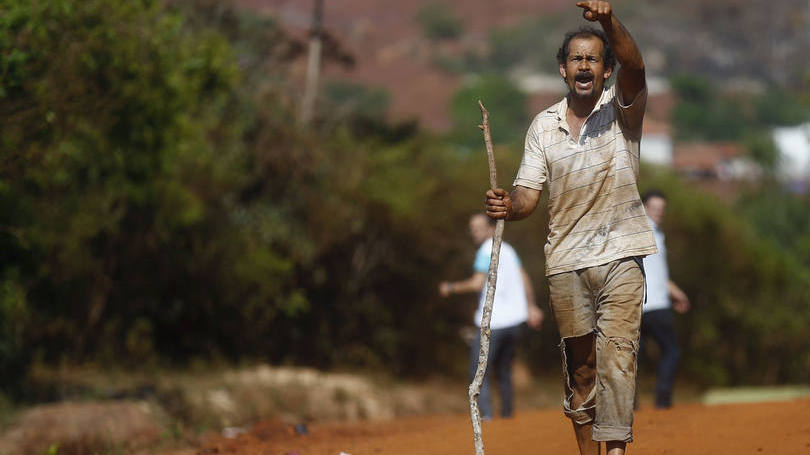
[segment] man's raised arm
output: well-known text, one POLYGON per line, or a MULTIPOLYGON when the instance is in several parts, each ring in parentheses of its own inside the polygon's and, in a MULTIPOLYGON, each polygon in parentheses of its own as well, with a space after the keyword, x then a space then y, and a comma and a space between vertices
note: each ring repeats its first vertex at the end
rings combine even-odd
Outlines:
POLYGON ((620 91, 622 100, 626 103, 632 103, 636 97, 645 87, 645 68, 642 56, 635 42, 626 28, 613 13, 610 3, 606 1, 579 1, 576 5, 584 9, 583 16, 586 20, 599 22, 607 35, 608 41, 617 61, 621 66, 617 76, 617 87, 620 91))

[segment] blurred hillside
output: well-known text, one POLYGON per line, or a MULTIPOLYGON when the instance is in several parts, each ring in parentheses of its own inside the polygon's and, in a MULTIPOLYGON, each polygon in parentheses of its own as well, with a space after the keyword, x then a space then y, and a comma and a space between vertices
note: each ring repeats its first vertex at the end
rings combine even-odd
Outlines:
MULTIPOLYGON (((355 59, 354 67, 326 66, 329 77, 383 88, 391 94, 390 111, 398 119, 417 118, 425 127, 446 131, 452 124, 447 108, 449 100, 470 74, 493 72, 513 75, 515 79, 542 76, 543 82, 531 102, 530 111, 535 112, 559 96, 565 88, 557 81, 555 53, 564 32, 585 22, 571 0, 422 0, 392 3, 369 0, 325 0, 324 26, 355 59), (449 33, 432 34, 441 27, 446 27, 449 33)), ((613 3, 614 9, 636 38, 645 56, 649 78, 666 78, 676 74, 697 74, 719 84, 717 88, 724 91, 761 92, 771 84, 792 92, 808 94, 810 65, 805 57, 810 44, 810 14, 805 0, 765 1, 720 0, 709 2, 698 0, 621 0, 613 3)), ((238 6, 272 15, 291 34, 304 37, 309 29, 313 1, 291 0, 234 0, 238 6)))
MULTIPOLYGON (((402 2, 383 2, 371 0, 330 1, 324 2, 324 26, 357 61, 351 69, 326 67, 331 77, 384 88, 391 93, 391 112, 399 119, 416 118, 427 127, 444 130, 450 127, 448 104, 453 93, 462 83, 462 75, 442 70, 436 63, 437 56, 445 55, 454 56, 486 45, 488 33, 496 27, 513 25, 540 9, 551 12, 562 10, 569 2, 565 0, 544 0, 533 2, 518 0, 436 2, 431 0, 421 0, 402 2), (418 19, 419 12, 430 5, 447 5, 451 18, 457 18, 463 28, 452 39, 435 42, 424 34, 418 19)), ((296 0, 235 0, 237 6, 273 15, 288 31, 297 36, 305 36, 310 26, 313 2, 296 0)))

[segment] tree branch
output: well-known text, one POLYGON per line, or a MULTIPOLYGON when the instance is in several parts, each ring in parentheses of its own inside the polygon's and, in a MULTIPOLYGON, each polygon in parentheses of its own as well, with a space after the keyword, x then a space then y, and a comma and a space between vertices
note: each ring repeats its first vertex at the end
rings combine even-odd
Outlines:
MULTIPOLYGON (((473 380, 469 388, 469 396, 471 417, 474 435, 475 455, 484 455, 484 451, 481 427, 481 416, 477 400, 479 396, 487 366, 491 334, 490 329, 491 316, 497 279, 497 273, 499 261, 499 254, 502 241, 504 226, 504 219, 497 220, 494 234, 487 283, 487 290, 481 324, 480 338, 481 338, 477 369, 473 380)), ((478 104, 482 114, 482 123, 478 126, 483 132, 489 166, 490 188, 495 189, 497 185, 495 160, 489 122, 489 114, 479 99, 478 104)))

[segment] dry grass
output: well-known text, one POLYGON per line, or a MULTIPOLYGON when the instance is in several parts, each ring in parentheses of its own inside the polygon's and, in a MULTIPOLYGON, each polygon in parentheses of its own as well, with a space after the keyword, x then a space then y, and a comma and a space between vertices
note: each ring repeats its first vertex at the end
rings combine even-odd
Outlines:
MULTIPOLYGON (((386 420, 404 416, 469 413, 466 381, 438 379, 408 384, 389 377, 344 373, 327 373, 307 368, 274 367, 259 365, 253 367, 170 372, 166 371, 136 372, 108 371, 96 368, 36 369, 31 381, 52 394, 71 402, 34 407, 23 413, 0 435, 0 454, 39 455, 58 445, 58 454, 126 454, 149 453, 194 443, 200 434, 229 427, 248 427, 259 421, 274 421, 291 429, 293 424, 338 421, 386 420)), ((532 377, 526 367, 518 363, 515 368, 516 405, 519 410, 560 405, 560 388, 558 379, 540 380, 532 377)))
POLYGON ((145 447, 155 446, 160 440, 161 430, 154 413, 146 403, 118 402, 109 403, 63 403, 38 406, 23 413, 0 437, 0 453, 20 455, 39 455, 51 451, 66 455, 79 455, 116 452, 129 453, 145 447))

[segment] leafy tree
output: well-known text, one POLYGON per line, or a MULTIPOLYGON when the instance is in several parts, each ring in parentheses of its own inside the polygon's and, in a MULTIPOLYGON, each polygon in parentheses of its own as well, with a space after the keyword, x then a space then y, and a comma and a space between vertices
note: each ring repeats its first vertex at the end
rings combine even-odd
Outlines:
POLYGON ((348 114, 352 114, 372 118, 384 118, 388 109, 390 102, 390 96, 388 92, 383 89, 371 89, 365 86, 356 84, 349 83, 331 82, 325 87, 325 95, 338 109, 342 110, 348 114))
MULTIPOLYGON (((294 93, 281 70, 295 46, 272 25, 219 8, 201 10, 189 2, 40 1, 3 3, 0 53, 4 76, 0 115, 5 126, 0 135, 0 205, 3 222, 2 323, 14 325, 0 338, 0 362, 22 374, 33 353, 44 362, 97 360, 137 365, 221 357, 232 361, 256 357, 328 367, 336 365, 384 365, 390 371, 422 373, 454 357, 461 344, 453 344, 456 308, 443 306, 435 297, 431 264, 454 260, 443 240, 456 234, 444 217, 442 195, 466 178, 449 149, 414 133, 412 127, 367 129, 359 139, 350 124, 324 122, 318 130, 300 130, 293 120, 294 93)), ((374 95, 368 116, 377 115, 380 96, 374 95)))
POLYGON ((417 22, 421 25, 424 35, 433 40, 437 40, 457 39, 463 32, 463 22, 455 15, 450 6, 444 3, 433 2, 427 4, 420 8, 416 15, 417 22))
POLYGON ((494 143, 501 144, 521 142, 531 120, 527 110, 527 97, 517 86, 504 76, 493 74, 488 74, 478 78, 474 79, 472 83, 459 89, 453 97, 450 108, 453 121, 453 129, 451 136, 454 141, 472 149, 479 149, 483 144, 480 131, 476 126, 481 122, 481 114, 477 104, 478 100, 482 101, 487 109, 493 114, 491 118, 491 128, 494 143))
POLYGON ((489 37, 490 51, 486 69, 492 71, 507 72, 514 68, 526 68, 557 75, 558 65, 555 56, 566 32, 576 28, 578 18, 569 14, 554 13, 535 18, 529 18, 513 26, 495 29, 491 32, 489 37))
POLYGON ((746 93, 738 94, 723 92, 717 85, 702 77, 690 74, 680 74, 671 79, 672 87, 678 98, 678 102, 673 109, 672 116, 676 139, 685 140, 717 140, 750 141, 752 155, 767 165, 773 166, 773 157, 769 157, 768 145, 762 139, 765 131, 774 126, 794 125, 810 120, 810 108, 802 103, 800 99, 775 86, 769 87, 764 93, 754 96, 746 93))
POLYGON ((749 133, 744 136, 743 142, 747 155, 757 163, 767 175, 773 175, 779 163, 779 151, 769 131, 764 131, 760 130, 749 133))
POLYGON ((804 122, 810 121, 810 103, 785 90, 775 86, 773 86, 753 100, 753 106, 756 117, 756 123, 760 125, 777 126, 791 126, 800 124, 804 122))
POLYGON ((215 131, 218 111, 227 109, 228 92, 237 75, 227 43, 215 34, 190 34, 181 17, 165 10, 160 2, 144 1, 129 2, 48 0, 41 2, 4 2, 1 13, 0 52, 4 74, 0 113, 4 126, 0 139, 0 171, 7 243, 2 266, 10 288, 31 315, 26 334, 29 343, 38 343, 46 358, 65 356, 81 359, 86 353, 108 349, 111 356, 125 353, 124 345, 106 342, 131 332, 166 337, 160 326, 183 315, 178 313, 190 296, 187 282, 204 278, 199 273, 200 262, 186 262, 185 254, 203 247, 205 233, 224 228, 209 222, 217 219, 216 206, 224 203, 215 193, 221 177, 211 166, 217 154, 206 136, 215 131))
POLYGON ((805 267, 810 267, 810 232, 806 229, 810 224, 810 214, 807 209, 810 204, 810 198, 806 195, 796 194, 788 192, 776 183, 769 187, 758 191, 749 191, 742 195, 736 205, 738 210, 762 238, 773 244, 775 248, 788 254, 805 267))
POLYGON ((741 138, 744 132, 747 121, 743 114, 744 110, 736 100, 722 96, 716 87, 707 80, 702 78, 690 75, 679 75, 671 79, 672 87, 679 99, 672 112, 672 118, 676 139, 685 140, 736 140, 741 138))

